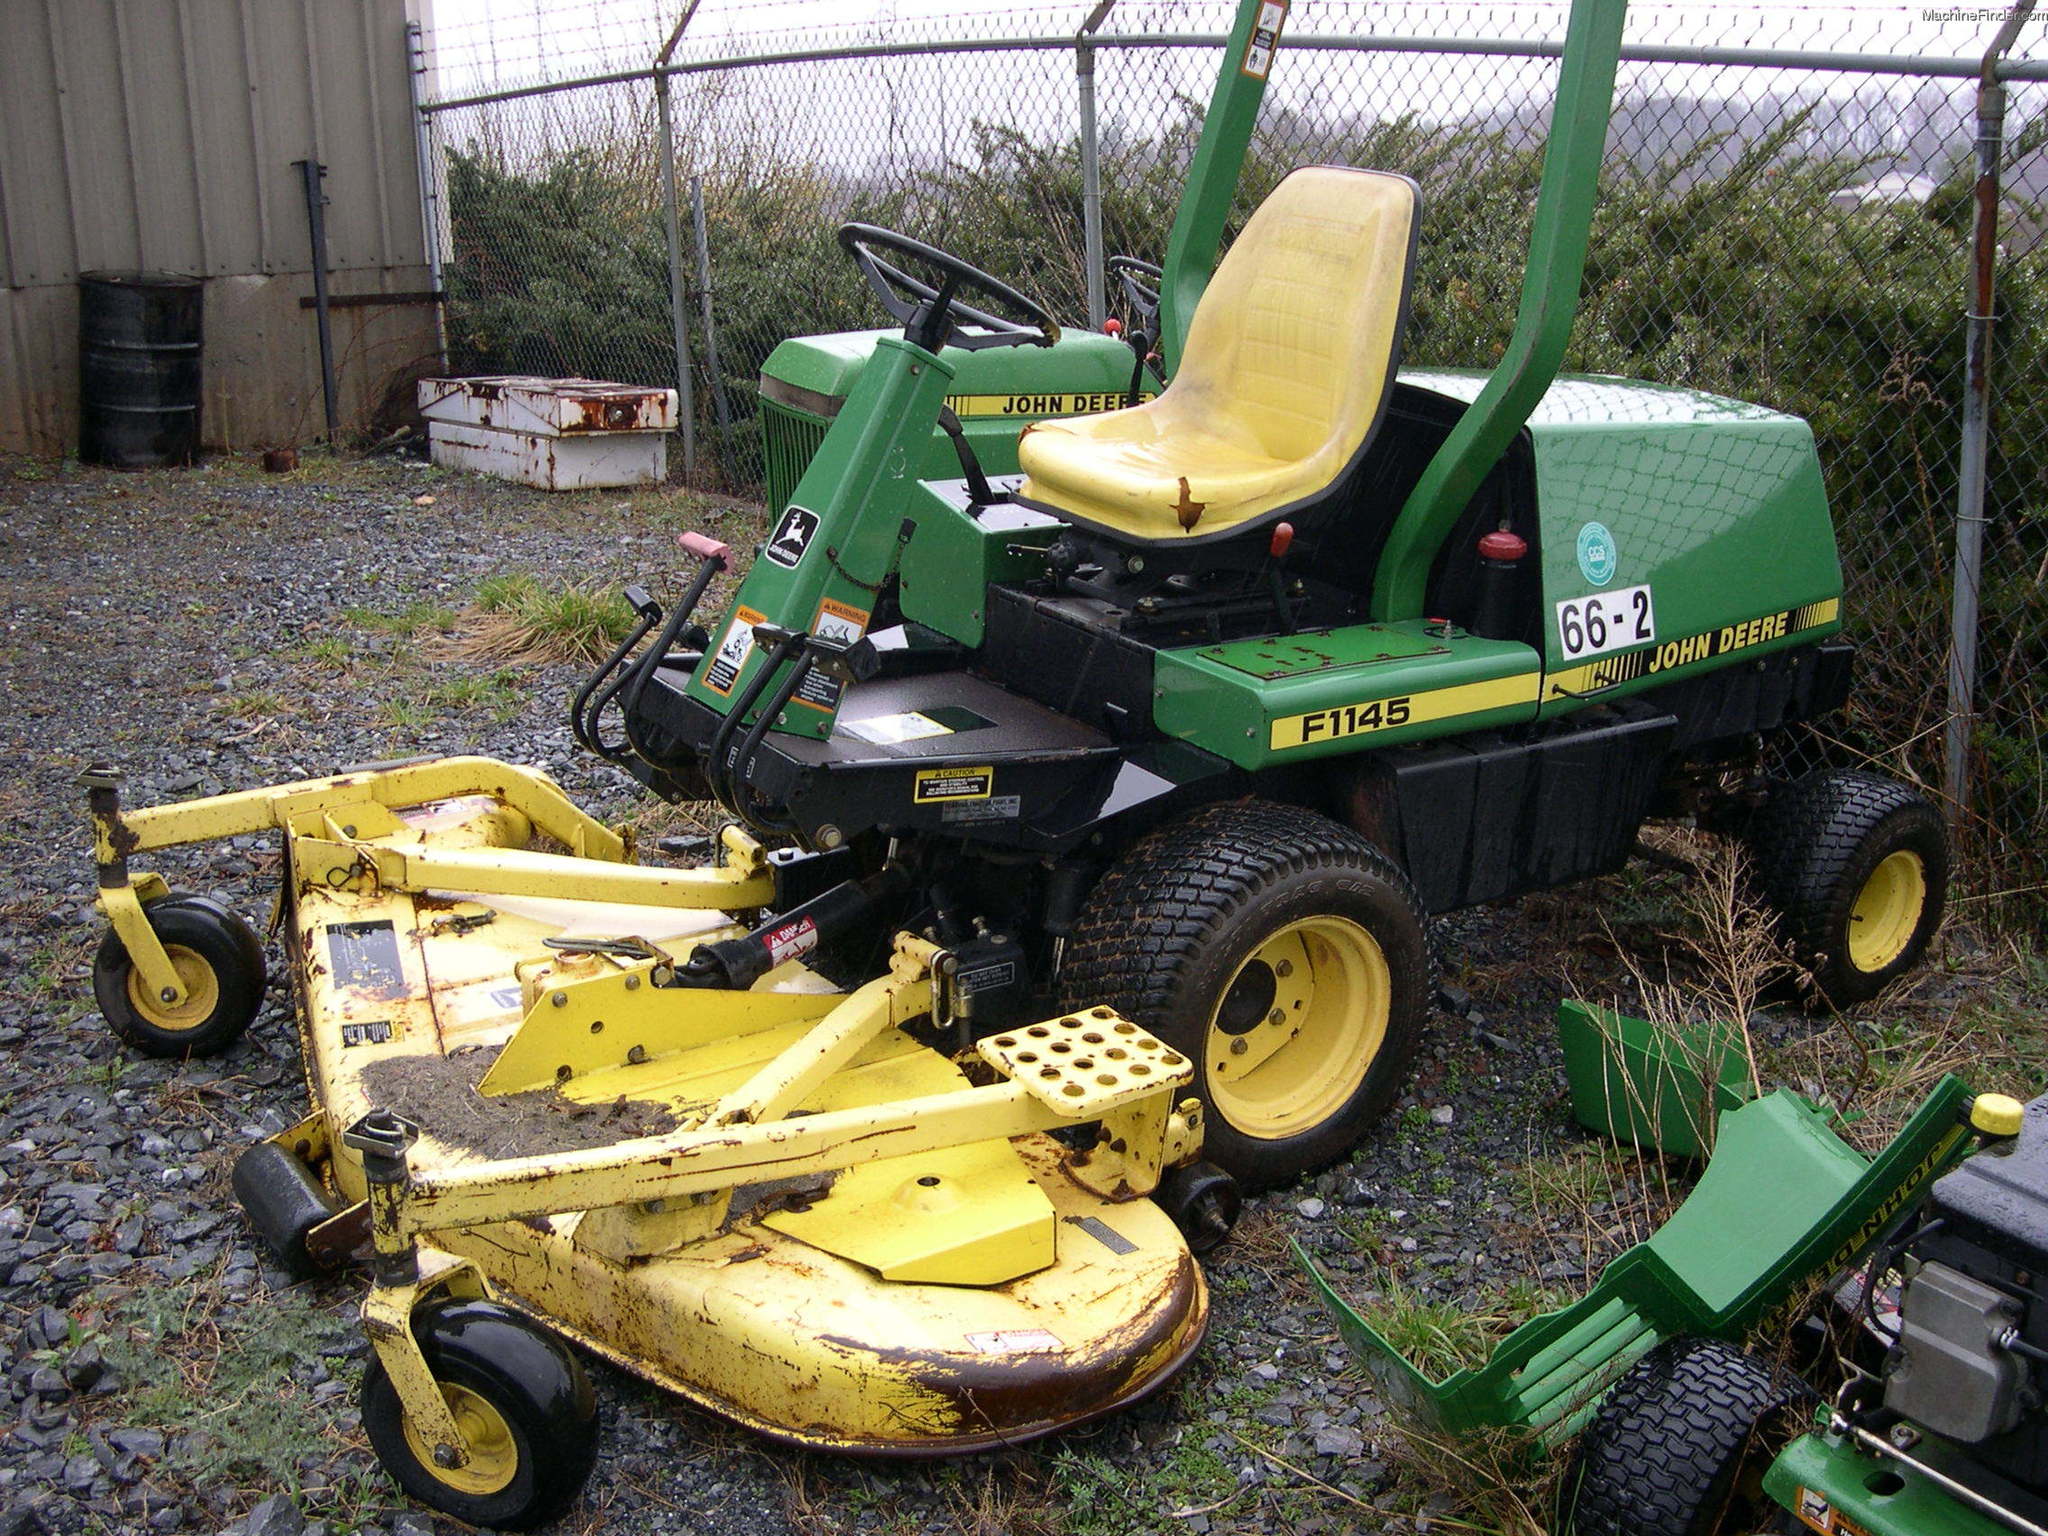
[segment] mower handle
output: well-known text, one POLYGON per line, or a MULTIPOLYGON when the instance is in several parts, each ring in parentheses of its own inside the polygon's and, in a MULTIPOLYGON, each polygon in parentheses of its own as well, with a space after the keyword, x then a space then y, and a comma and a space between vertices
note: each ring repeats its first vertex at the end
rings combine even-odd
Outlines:
POLYGON ((1061 329, 1042 306, 1005 282, 949 253, 902 234, 873 225, 849 221, 838 229, 838 239, 891 315, 906 325, 905 338, 933 353, 948 345, 967 350, 1020 345, 1052 346, 1057 342, 1061 329), (877 248, 926 267, 940 276, 936 286, 875 254, 877 248), (966 304, 957 294, 962 290, 989 298, 1022 320, 1014 319, 966 304))

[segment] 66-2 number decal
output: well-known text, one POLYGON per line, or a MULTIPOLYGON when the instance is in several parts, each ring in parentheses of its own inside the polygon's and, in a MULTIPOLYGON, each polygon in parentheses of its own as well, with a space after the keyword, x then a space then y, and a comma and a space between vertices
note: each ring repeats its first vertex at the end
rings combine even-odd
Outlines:
POLYGON ((1569 660, 1649 644, 1657 638, 1650 585, 1637 586, 1560 601, 1555 605, 1561 655, 1569 660))

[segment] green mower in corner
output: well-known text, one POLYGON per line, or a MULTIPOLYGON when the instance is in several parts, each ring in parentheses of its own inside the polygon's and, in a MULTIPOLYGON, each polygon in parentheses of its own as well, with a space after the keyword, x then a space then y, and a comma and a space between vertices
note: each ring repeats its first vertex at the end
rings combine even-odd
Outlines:
MULTIPOLYGON (((1584 1298, 1515 1328, 1482 1364, 1434 1381, 1414 1366, 1296 1249, 1351 1348, 1400 1411, 1427 1430, 1457 1436, 1492 1429, 1525 1434, 1534 1449, 1572 1449, 1558 1511, 1562 1536, 1744 1536, 1764 1529, 1810 1529, 1824 1536, 2040 1536, 2048 1509, 2048 1421, 2042 1413, 2048 1321, 2037 1279, 2048 1256, 2048 1097, 2027 1105, 1943 1077, 1890 1144, 1868 1161, 1838 1138, 1824 1113, 1784 1090, 1721 1111, 1711 1161, 1674 1217, 1608 1267, 1584 1298), (1807 1384, 1742 1342, 1760 1329, 1791 1324, 1815 1285, 1846 1275, 1830 1292, 1856 1309, 1836 1371, 1844 1384, 1814 1431, 1794 1440, 1799 1413, 1817 1401, 1807 1384), (1886 1305, 1891 1273, 1904 1275, 1902 1296, 1886 1305)), ((1638 1145, 1698 1149, 1691 1106, 1643 1091, 1670 1068, 1713 1103, 1725 1092, 1697 1063, 1641 1058, 1642 1023, 1607 1014, 1609 1080, 1592 1092, 1575 1076, 1572 1101, 1580 1117, 1638 1145)))

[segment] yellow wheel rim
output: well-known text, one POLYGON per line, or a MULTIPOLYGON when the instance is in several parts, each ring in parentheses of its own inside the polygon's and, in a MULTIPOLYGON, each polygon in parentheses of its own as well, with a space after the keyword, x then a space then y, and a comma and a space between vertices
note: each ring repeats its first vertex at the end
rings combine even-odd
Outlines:
POLYGON ((1879 862, 1854 899, 1847 928, 1850 960, 1860 972, 1879 972, 1897 960, 1911 941, 1927 904, 1927 877, 1921 856, 1909 850, 1898 850, 1879 862))
POLYGON ((468 1462, 460 1468, 446 1468, 436 1465, 432 1446, 427 1444, 408 1415, 402 1422, 407 1446, 418 1465, 438 1481, 468 1496, 486 1496, 499 1492, 511 1482, 518 1469, 518 1447, 506 1419, 485 1397, 461 1385, 443 1382, 439 1385, 468 1451, 468 1462))
POLYGON ((184 945, 167 944, 165 949, 186 995, 184 1002, 171 1005, 152 995, 137 970, 130 966, 127 979, 127 995, 131 1006, 142 1019, 157 1029, 178 1032, 201 1028, 213 1014, 219 1001, 219 981, 209 962, 196 951, 184 945))
POLYGON ((1291 922, 1268 937, 1240 965, 1209 1020, 1203 1046, 1206 1083, 1212 1107, 1235 1129, 1248 1136, 1277 1140, 1310 1131, 1339 1110, 1357 1091, 1386 1038, 1391 1000, 1391 974, 1380 945, 1364 927, 1342 916, 1317 916, 1291 922))

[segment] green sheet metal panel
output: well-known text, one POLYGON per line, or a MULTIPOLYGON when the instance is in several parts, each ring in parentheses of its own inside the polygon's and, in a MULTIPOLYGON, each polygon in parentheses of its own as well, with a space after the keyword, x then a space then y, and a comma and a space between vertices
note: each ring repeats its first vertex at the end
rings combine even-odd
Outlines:
POLYGON ((1535 652, 1521 644, 1475 637, 1445 626, 1413 622, 1310 631, 1288 638, 1160 651, 1155 662, 1155 722, 1161 730, 1250 769, 1533 719, 1540 680, 1535 652))
MULTIPOLYGON (((937 415, 939 397, 954 381, 945 360, 895 336, 880 339, 873 365, 860 370, 846 403, 739 585, 735 599, 713 632, 711 647, 688 681, 686 695, 724 716, 746 701, 771 652, 755 633, 763 622, 848 646, 859 639, 872 623, 878 598, 902 553, 902 515, 916 491, 909 469, 910 453, 937 415)), ((816 669, 775 720, 778 729, 823 740, 831 734, 843 687, 816 669)), ((765 707, 780 679, 769 679, 748 708, 765 707)))
POLYGON ((1432 1382, 1417 1369, 1337 1293, 1297 1243, 1295 1253, 1330 1308, 1345 1341, 1393 1401, 1428 1424, 1456 1433, 1488 1426, 1530 1429, 1553 1443, 1577 1431, 1623 1369, 1660 1339, 1685 1333, 1738 1338, 1808 1279, 1838 1272, 1864 1254, 1890 1220, 1967 1151, 1969 1088, 1953 1075, 1938 1082, 1896 1138, 1868 1163, 1835 1137, 1818 1111, 1783 1090, 1724 1114, 1709 1170, 1670 1224, 1611 1263, 1588 1294, 1564 1309, 1536 1317, 1508 1334, 1485 1363, 1432 1382), (1782 1203, 1788 1219, 1763 1219, 1761 1214, 1782 1203))
POLYGON ((1028 552, 1049 546, 1065 527, 1055 518, 1024 508, 998 504, 973 513, 928 484, 918 485, 909 512, 916 529, 903 551, 899 568, 899 606, 904 617, 970 647, 983 644, 988 583, 1002 581, 1023 581, 1044 573, 1044 559, 1028 552))
POLYGON ((1850 1444, 1815 1433, 1796 1439, 1773 1463, 1764 1477, 1764 1490, 1776 1503, 1800 1516, 1803 1527, 1832 1536, 2011 1536, 2009 1528, 1987 1515, 1973 1511, 1917 1473, 1894 1462, 1858 1453, 1850 1444))
MULTIPOLYGON (((1135 362, 1129 346, 1116 338, 1085 330, 1065 330, 1052 348, 1027 346, 969 351, 947 347, 938 355, 956 373, 946 396, 985 471, 992 476, 1018 473, 1017 444, 1022 429, 1034 420, 1119 409, 1125 404, 1135 362)), ((777 345, 761 369, 762 421, 770 512, 780 513, 830 420, 837 414, 880 337, 900 335, 897 330, 871 330, 791 338, 777 345)), ((912 471, 919 478, 951 478, 961 473, 951 439, 934 427, 920 448, 912 471)), ((1140 394, 1149 399, 1160 387, 1149 375, 1140 394)))
MULTIPOLYGON (((1840 628, 1841 572, 1811 431, 1803 420, 1756 405, 1679 387, 1605 377, 1564 376, 1549 387, 1529 418, 1538 499, 1546 714, 1566 712, 1585 702, 1571 695, 1630 693, 1710 668, 1737 652, 1756 655, 1825 637, 1840 628), (1575 627, 1584 645, 1588 599, 1600 603, 1603 647, 1568 653, 1568 634, 1575 627)), ((1474 370, 1410 369, 1401 381, 1463 404, 1475 399, 1487 376, 1474 370)))

